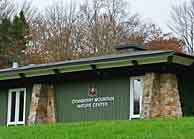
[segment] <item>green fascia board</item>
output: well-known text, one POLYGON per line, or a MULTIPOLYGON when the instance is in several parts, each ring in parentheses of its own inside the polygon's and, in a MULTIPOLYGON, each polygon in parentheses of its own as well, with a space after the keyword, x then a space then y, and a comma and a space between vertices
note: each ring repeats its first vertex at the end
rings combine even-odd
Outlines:
POLYGON ((92 69, 90 65, 88 64, 85 64, 81 65, 75 65, 63 66, 54 68, 42 69, 33 70, 29 71, 23 72, 24 73, 26 77, 32 77, 39 76, 50 75, 54 75, 55 73, 54 69, 55 71, 55 69, 59 70, 59 73, 61 73, 74 72, 79 71, 90 70, 92 69))
POLYGON ((189 66, 193 64, 194 60, 194 59, 192 59, 190 58, 177 55, 175 55, 174 57, 173 55, 172 62, 174 63, 182 65, 189 66))
POLYGON ((91 64, 83 64, 79 65, 73 65, 65 66, 62 68, 56 68, 59 69, 60 73, 76 72, 79 71, 92 70, 91 64))
POLYGON ((27 71, 23 72, 25 75, 25 77, 30 77, 41 76, 54 74, 54 71, 47 69, 43 69, 41 70, 37 70, 27 71))
POLYGON ((17 73, 7 73, 5 74, 0 74, 0 80, 6 80, 13 79, 17 79, 21 78, 19 74, 17 73))
POLYGON ((21 72, 22 71, 18 72, 14 72, 10 73, 0 74, 0 80, 17 79, 22 77, 18 74, 22 73, 24 74, 26 78, 31 77, 41 76, 48 75, 52 75, 56 74, 54 70, 57 69, 58 69, 60 73, 74 72, 79 71, 90 70, 93 68, 89 65, 91 64, 84 64, 80 65, 71 65, 65 66, 61 67, 63 66, 53 68, 43 69, 29 70, 21 72))
POLYGON ((136 59, 139 65, 151 64, 160 63, 167 62, 168 60, 168 56, 157 56, 153 57, 154 56, 150 57, 146 57, 138 59, 136 59))
POLYGON ((65 73, 83 71, 92 70, 92 66, 90 65, 96 65, 96 69, 104 69, 111 68, 122 67, 133 66, 133 62, 131 61, 136 60, 138 64, 139 65, 152 64, 159 63, 163 63, 168 62, 168 58, 169 56, 173 56, 173 58, 172 62, 175 63, 184 65, 188 66, 192 64, 194 60, 194 59, 193 59, 186 57, 175 55, 171 53, 165 53, 167 54, 156 55, 152 55, 135 57, 120 59, 113 59, 105 61, 99 61, 83 63, 72 64, 67 65, 53 66, 48 68, 48 67, 37 68, 37 69, 14 71, 8 73, 4 73, 0 74, 0 80, 16 79, 21 78, 20 73, 24 74, 26 78, 31 77, 41 76, 48 75, 56 75, 55 70, 56 68, 59 72, 60 73, 65 73))
POLYGON ((120 67, 133 66, 133 65, 132 61, 135 60, 137 61, 139 65, 148 64, 159 63, 166 62, 168 61, 167 57, 168 59, 168 55, 164 56, 157 56, 143 57, 135 58, 124 60, 111 61, 107 62, 101 62, 95 63, 97 69, 102 69, 111 68, 120 67))
POLYGON ((119 61, 115 61, 103 62, 95 63, 97 69, 104 69, 111 68, 120 67, 124 67, 128 66, 133 65, 131 61, 129 60, 117 60, 119 61))
MULTIPOLYGON (((25 75, 26 78, 31 77, 41 76, 48 75, 53 75, 55 74, 54 69, 58 69, 59 71, 59 73, 67 73, 81 71, 92 70, 91 64, 81 64, 77 65, 71 65, 52 68, 44 69, 39 69, 26 71, 21 72, 25 75)), ((105 62, 99 63, 93 63, 95 64, 97 68, 102 69, 108 68, 121 67, 125 66, 132 65, 132 63, 130 64, 129 60, 122 60, 118 61, 105 62)), ((11 79, 16 79, 20 78, 19 74, 22 73, 20 72, 5 74, 1 74, 0 76, 0 80, 11 79)))
POLYGON ((104 69, 111 68, 122 67, 133 66, 132 60, 137 60, 138 62, 138 64, 147 64, 156 63, 167 62, 167 57, 169 56, 165 55, 167 56, 154 56, 144 57, 134 58, 128 59, 107 61, 103 62, 99 62, 83 64, 72 65, 58 66, 49 68, 39 69, 28 70, 21 72, 22 71, 13 72, 2 74, 0 76, 0 80, 17 79, 22 77, 18 74, 22 73, 24 74, 26 78, 31 77, 41 76, 48 75, 52 75, 57 74, 53 71, 56 69, 59 70, 59 73, 65 73, 81 71, 92 70, 91 64, 92 65, 96 65, 96 68, 99 69, 104 69))

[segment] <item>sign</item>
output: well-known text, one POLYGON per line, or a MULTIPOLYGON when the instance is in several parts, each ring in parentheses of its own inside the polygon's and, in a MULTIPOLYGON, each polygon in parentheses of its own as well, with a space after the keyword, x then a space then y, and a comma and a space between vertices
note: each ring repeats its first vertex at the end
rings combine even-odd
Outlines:
POLYGON ((77 108, 93 108, 104 107, 108 107, 111 102, 114 102, 114 97, 97 97, 95 98, 78 99, 73 99, 72 102, 73 105, 76 105, 77 108))
POLYGON ((95 85, 90 85, 88 92, 88 96, 92 97, 96 97, 97 95, 97 89, 95 85))

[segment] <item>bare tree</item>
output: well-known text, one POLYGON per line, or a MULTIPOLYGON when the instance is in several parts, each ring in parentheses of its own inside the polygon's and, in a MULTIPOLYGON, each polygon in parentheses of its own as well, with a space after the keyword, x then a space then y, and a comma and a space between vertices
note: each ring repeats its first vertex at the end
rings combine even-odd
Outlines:
MULTIPOLYGON (((128 43, 132 41, 139 42, 143 42, 150 39, 160 31, 154 24, 148 24, 143 22, 137 14, 130 14, 129 8, 125 7, 129 4, 122 0, 94 0, 92 1, 86 0, 78 6, 78 9, 74 3, 70 3, 70 5, 67 5, 62 1, 55 2, 44 10, 44 13, 39 13, 39 16, 36 17, 31 24, 32 38, 32 49, 27 51, 28 58, 31 52, 33 57, 36 59, 40 56, 41 62, 48 62, 75 59, 82 57, 85 57, 101 55, 112 53, 114 53, 113 45, 117 45, 123 43, 128 43), (41 58, 46 55, 48 58, 41 58)), ((31 60, 37 62, 37 60, 31 60)))
POLYGON ((169 25, 170 29, 177 35, 177 37, 183 40, 185 45, 185 48, 188 54, 193 55, 194 55, 194 0, 190 0, 189 2, 184 2, 183 4, 179 5, 174 5, 172 8, 171 14, 171 18, 172 22, 169 25))
POLYGON ((32 22, 32 20, 35 20, 39 13, 39 12, 38 8, 34 6, 32 1, 29 1, 25 0, 24 2, 19 5, 15 4, 16 9, 17 7, 17 12, 23 11, 25 15, 27 22, 32 22))
POLYGON ((50 56, 49 61, 58 61, 72 59, 74 58, 74 49, 72 44, 73 42, 72 38, 72 34, 74 29, 74 24, 76 21, 76 9, 72 3, 71 4, 67 6, 63 1, 60 1, 56 3, 55 2, 45 9, 43 14, 39 14, 39 16, 33 21, 32 26, 33 42, 33 46, 38 47, 44 47, 43 49, 48 51, 48 52, 50 56))
POLYGON ((0 0, 0 19, 5 18, 5 17, 8 18, 12 17, 15 13, 15 9, 16 11, 15 6, 10 0, 0 0))
POLYGON ((128 8, 124 7, 128 5, 124 0, 94 0, 93 2, 89 3, 89 1, 87 1, 83 4, 82 4, 80 8, 80 12, 82 19, 83 24, 85 25, 83 30, 84 30, 83 34, 85 34, 84 36, 83 43, 87 48, 89 56, 90 54, 95 55, 111 53, 113 52, 113 47, 111 46, 116 45, 122 43, 127 43, 133 41, 144 41, 144 33, 142 32, 143 26, 141 23, 139 16, 136 14, 131 14, 128 12, 128 8))

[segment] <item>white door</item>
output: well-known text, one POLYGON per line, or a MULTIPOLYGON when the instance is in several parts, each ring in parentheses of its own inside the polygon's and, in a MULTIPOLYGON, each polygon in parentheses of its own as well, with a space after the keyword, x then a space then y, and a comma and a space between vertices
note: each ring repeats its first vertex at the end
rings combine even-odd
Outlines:
POLYGON ((11 89, 9 90, 8 99, 8 110, 7 121, 7 125, 20 125, 25 124, 25 115, 26 99, 26 89, 24 88, 19 88, 17 89, 11 89))
POLYGON ((130 80, 130 115, 129 113, 130 117, 129 118, 131 119, 136 118, 140 118, 141 111, 142 107, 142 103, 143 89, 143 77, 141 76, 137 77, 132 77, 130 80))

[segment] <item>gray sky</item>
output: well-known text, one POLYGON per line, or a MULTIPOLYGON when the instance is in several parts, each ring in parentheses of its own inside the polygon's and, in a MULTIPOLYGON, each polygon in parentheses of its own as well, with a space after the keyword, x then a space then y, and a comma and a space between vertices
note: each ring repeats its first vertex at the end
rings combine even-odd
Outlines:
MULTIPOLYGON (((163 30, 166 33, 170 31, 167 26, 170 20, 170 14, 171 6, 174 4, 181 4, 179 3, 186 1, 190 1, 188 0, 129 0, 130 2, 130 9, 132 13, 136 13, 136 12, 145 20, 149 22, 151 21, 151 22, 155 23, 160 26, 163 30)), ((54 1, 58 1, 56 0, 32 0, 34 4, 40 8, 47 5, 51 2, 54 1)), ((19 2, 24 1, 22 0, 15 0, 19 2)), ((72 1, 70 0, 63 0, 67 2, 72 1)), ((83 0, 73 0, 79 2, 83 0)))
POLYGON ((172 5, 179 4, 183 3, 181 2, 190 1, 188 0, 130 0, 131 8, 132 11, 135 12, 139 13, 141 17, 143 17, 146 21, 150 21, 157 24, 158 25, 163 29, 163 31, 167 32, 171 31, 168 29, 167 23, 168 24, 170 20, 170 13, 172 5))

